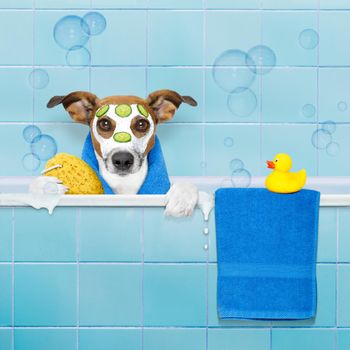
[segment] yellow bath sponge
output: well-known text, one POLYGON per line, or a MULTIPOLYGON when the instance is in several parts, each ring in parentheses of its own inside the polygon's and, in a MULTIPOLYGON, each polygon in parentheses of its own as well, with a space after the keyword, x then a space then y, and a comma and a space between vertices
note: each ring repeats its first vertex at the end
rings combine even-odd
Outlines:
POLYGON ((58 153, 46 163, 44 174, 46 176, 53 176, 59 179, 68 189, 67 194, 103 194, 104 192, 102 184, 95 172, 87 163, 75 156, 64 153, 58 153))

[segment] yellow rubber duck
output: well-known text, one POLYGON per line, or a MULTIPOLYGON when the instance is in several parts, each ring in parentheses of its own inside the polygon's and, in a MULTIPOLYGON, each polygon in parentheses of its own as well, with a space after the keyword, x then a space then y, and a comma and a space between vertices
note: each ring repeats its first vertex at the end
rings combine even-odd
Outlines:
POLYGON ((306 180, 306 171, 307 170, 303 169, 295 173, 289 171, 292 167, 292 158, 287 154, 281 153, 276 155, 273 161, 267 161, 267 167, 274 170, 266 179, 265 184, 267 189, 273 192, 280 193, 293 193, 298 191, 302 189, 305 184, 306 180))

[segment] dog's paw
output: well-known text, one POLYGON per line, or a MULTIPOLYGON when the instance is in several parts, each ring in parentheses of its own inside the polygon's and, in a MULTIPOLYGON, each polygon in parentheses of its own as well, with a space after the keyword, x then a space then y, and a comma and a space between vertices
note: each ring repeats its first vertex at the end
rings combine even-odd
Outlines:
POLYGON ((36 178, 30 183, 29 190, 29 192, 33 194, 54 194, 63 195, 68 189, 67 187, 63 185, 61 181, 55 177, 47 176, 40 176, 36 178))
POLYGON ((185 216, 191 216, 196 205, 198 201, 198 191, 196 186, 190 183, 174 183, 171 187, 167 194, 167 203, 165 211, 165 215, 168 216, 180 217, 185 216))

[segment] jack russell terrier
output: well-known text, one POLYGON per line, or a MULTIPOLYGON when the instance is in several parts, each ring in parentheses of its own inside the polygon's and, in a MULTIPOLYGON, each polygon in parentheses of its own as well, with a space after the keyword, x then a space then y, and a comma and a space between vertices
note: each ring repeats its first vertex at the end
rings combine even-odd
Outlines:
MULTIPOLYGON (((73 92, 65 96, 53 96, 48 103, 46 107, 51 108, 61 104, 75 122, 89 125, 93 147, 98 163, 100 174, 114 192, 118 194, 137 194, 145 180, 148 170, 148 163, 147 156, 155 144, 155 138, 156 128, 158 124, 172 119, 176 111, 183 102, 195 107, 197 103, 191 96, 181 96, 177 92, 169 90, 160 90, 152 93, 145 99, 134 96, 111 96, 100 99, 92 93, 80 91, 73 92)), ((191 215, 198 200, 198 189, 191 183, 175 183, 170 188, 167 194, 167 203, 164 214, 177 217, 191 215)), ((55 182, 59 187, 60 194, 67 190, 56 178, 44 177, 38 177, 31 186, 31 191, 40 192, 48 182, 55 182)))

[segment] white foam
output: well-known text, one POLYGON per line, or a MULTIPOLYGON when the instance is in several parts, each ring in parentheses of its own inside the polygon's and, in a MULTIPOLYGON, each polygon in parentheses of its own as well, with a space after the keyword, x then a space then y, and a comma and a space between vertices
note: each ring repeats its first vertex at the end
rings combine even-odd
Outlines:
POLYGON ((8 194, 0 194, 0 206, 17 206, 19 205, 30 206, 36 209, 40 209, 43 208, 47 209, 50 215, 54 212, 53 211, 58 204, 60 200, 63 195, 61 194, 44 194, 22 193, 10 193, 8 194))

